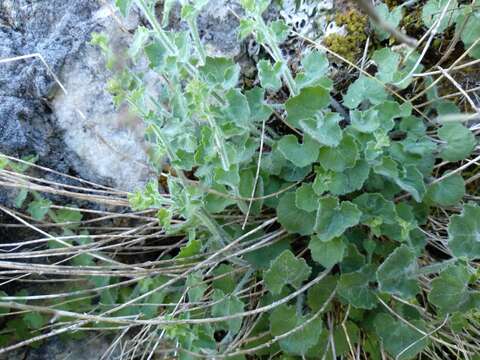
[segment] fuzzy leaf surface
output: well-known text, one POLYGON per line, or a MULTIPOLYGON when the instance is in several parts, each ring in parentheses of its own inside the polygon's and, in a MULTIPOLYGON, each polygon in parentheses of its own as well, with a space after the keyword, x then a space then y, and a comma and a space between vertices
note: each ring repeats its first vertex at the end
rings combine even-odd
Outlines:
POLYGON ((281 198, 277 207, 277 214, 279 223, 288 231, 292 233, 297 233, 303 235, 308 235, 312 233, 315 222, 315 214, 301 209, 296 206, 296 197, 295 193, 291 192, 283 195, 281 198))
POLYGON ((448 226, 448 235, 449 233, 448 245, 454 255, 458 257, 465 257, 472 260, 480 258, 480 207, 476 205, 467 204, 460 215, 454 215, 450 218, 450 222, 448 226))
POLYGON ((264 279, 266 287, 274 294, 280 294, 285 285, 290 285, 297 289, 310 276, 311 268, 306 263, 304 259, 297 259, 290 250, 285 250, 272 262, 270 268, 264 274, 264 279))
POLYGON ((358 224, 361 216, 361 212, 355 204, 345 201, 340 204, 338 198, 330 196, 320 198, 315 225, 315 232, 322 241, 328 241, 334 238, 342 235, 345 231, 347 229, 358 224))
POLYGON ((376 274, 381 291, 407 299, 411 299, 418 293, 419 289, 417 277, 417 272, 418 268, 416 254, 406 246, 403 245, 394 250, 379 267, 376 274))

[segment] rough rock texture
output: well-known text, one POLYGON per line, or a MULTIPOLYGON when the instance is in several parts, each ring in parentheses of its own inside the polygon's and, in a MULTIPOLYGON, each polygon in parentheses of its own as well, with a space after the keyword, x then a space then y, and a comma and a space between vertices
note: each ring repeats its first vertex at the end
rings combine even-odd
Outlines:
MULTIPOLYGON (((205 47, 207 54, 211 56, 221 56, 234 57, 240 54, 241 48, 238 39, 238 31, 239 21, 236 15, 244 13, 238 0, 216 0, 208 2, 198 16, 197 23, 201 40, 205 47)), ((176 1, 169 15, 169 27, 176 30, 187 30, 188 26, 184 21, 183 23, 180 16, 181 8, 180 1, 176 1)), ((159 7, 158 16, 163 17, 162 7, 159 7)))
MULTIPOLYGON (((76 160, 74 154, 66 152, 62 139, 62 131, 58 127, 48 99, 56 89, 53 79, 39 59, 29 59, 0 64, 0 151, 15 155, 38 154, 47 165, 66 172, 70 171, 72 161, 76 160)), ((66 2, 62 1, 34 2, 19 0, 5 0, 0 5, 0 57, 5 58, 36 53, 40 53, 54 72, 59 72, 67 56, 75 56, 81 46, 88 39, 88 34, 95 25, 91 19, 91 13, 97 6, 94 0, 66 2), (44 6, 49 2, 53 6, 44 6)))
POLYGON ((0 64, 0 151, 17 156, 38 154, 40 163, 56 170, 126 190, 142 186, 151 174, 146 164, 146 159, 141 126, 126 124, 124 112, 119 114, 114 109, 110 95, 106 93, 105 86, 108 76, 101 55, 98 50, 88 44, 92 31, 104 31, 115 36, 122 33, 106 6, 101 7, 97 0, 54 0, 44 1, 6 0, 0 3, 0 59, 37 53, 41 54, 50 68, 65 86, 67 94, 62 91, 47 68, 40 59, 34 58, 0 64), (85 118, 80 117, 78 111, 85 113, 85 118))
MULTIPOLYGON (((104 353, 108 350, 111 342, 107 338, 92 334, 81 340, 77 340, 61 341, 58 337, 50 339, 44 344, 38 348, 25 348, 9 353, 0 356, 0 360, 20 360, 18 359, 32 360, 96 360, 101 358, 104 353)), ((118 351, 115 351, 103 359, 110 360, 120 359, 118 351)))
POLYGON ((241 48, 238 39, 238 31, 239 21, 233 12, 240 15, 242 11, 238 0, 218 0, 209 2, 203 10, 197 21, 202 42, 204 43, 208 54, 214 56, 222 56, 233 57, 239 55, 241 48))
MULTIPOLYGON (((60 91, 53 101, 53 110, 60 128, 64 130, 64 141, 69 149, 73 149, 82 160, 84 165, 78 171, 82 177, 92 179, 100 177, 105 179, 109 178, 111 183, 118 188, 129 191, 143 186, 146 180, 153 175, 148 163, 146 152, 146 145, 143 140, 144 127, 142 120, 128 114, 126 109, 116 110, 113 105, 111 95, 104 90, 110 74, 105 70, 104 58, 95 47, 85 44, 74 58, 66 58, 60 74, 68 94, 60 91)), ((119 53, 125 51, 130 34, 120 30, 118 24, 113 20, 109 7, 102 7, 92 15, 94 19, 108 35, 113 44, 117 44, 119 53)))

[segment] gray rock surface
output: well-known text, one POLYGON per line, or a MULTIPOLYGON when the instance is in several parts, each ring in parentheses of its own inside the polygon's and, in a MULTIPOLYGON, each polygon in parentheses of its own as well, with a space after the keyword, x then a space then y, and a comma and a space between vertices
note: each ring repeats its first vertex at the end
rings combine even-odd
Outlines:
POLYGON ((67 94, 62 91, 47 68, 40 59, 34 58, 0 64, 0 151, 15 156, 38 154, 40 163, 61 172, 79 176, 83 178, 129 191, 142 186, 152 173, 146 165, 146 158, 141 127, 136 125, 132 127, 125 123, 125 113, 118 114, 114 109, 110 95, 104 89, 109 75, 106 71, 102 56, 98 50, 88 44, 93 31, 104 31, 114 35, 122 33, 111 15, 109 8, 95 0, 51 0, 47 1, 5 0, 0 3, 0 55, 2 59, 37 53, 41 54, 53 73, 57 74, 65 86, 67 94), (85 119, 78 116, 79 110, 85 115, 85 119))
MULTIPOLYGON (((55 88, 53 80, 39 59, 29 59, 0 64, 0 151, 14 155, 37 154, 42 158, 44 164, 59 170, 69 172, 75 154, 65 152, 65 147, 62 140, 62 132, 57 125, 48 100, 55 88)), ((87 38, 87 34, 94 25, 91 19, 91 12, 96 6, 95 1, 76 1, 71 2, 51 1, 51 6, 45 6, 46 2, 35 2, 20 0, 5 0, 0 3, 0 59, 35 53, 41 53, 54 72, 60 70, 67 55, 74 56, 80 46, 87 38)))
MULTIPOLYGON (((25 348, 2 355, 0 355, 0 360, 17 360, 21 359, 30 360, 99 360, 106 352, 109 348, 111 341, 104 336, 102 337, 95 334, 89 334, 86 338, 79 340, 71 340, 63 341, 58 338, 52 338, 38 348, 25 348)), ((105 360, 115 360, 120 359, 119 352, 115 350, 106 354, 105 360)))

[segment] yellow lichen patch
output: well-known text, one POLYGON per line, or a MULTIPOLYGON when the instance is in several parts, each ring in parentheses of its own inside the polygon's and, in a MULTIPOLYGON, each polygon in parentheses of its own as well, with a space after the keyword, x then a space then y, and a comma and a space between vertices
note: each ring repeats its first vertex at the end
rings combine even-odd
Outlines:
POLYGON ((351 61, 355 59, 362 51, 363 45, 367 38, 365 30, 367 25, 367 17, 353 9, 343 13, 337 13, 335 16, 335 23, 339 26, 344 26, 347 32, 347 35, 331 34, 324 38, 324 43, 329 49, 351 61))

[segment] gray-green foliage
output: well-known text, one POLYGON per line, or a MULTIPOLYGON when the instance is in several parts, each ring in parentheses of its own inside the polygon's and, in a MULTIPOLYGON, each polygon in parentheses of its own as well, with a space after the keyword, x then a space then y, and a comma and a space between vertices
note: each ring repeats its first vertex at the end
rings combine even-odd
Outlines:
MULTIPOLYGON (((421 277, 424 260, 425 235, 420 228, 432 212, 460 208, 466 191, 462 173, 453 174, 440 181, 434 179, 449 172, 434 164, 465 160, 474 152, 478 141, 467 126, 456 122, 439 125, 422 117, 436 113, 435 106, 418 113, 411 103, 403 103, 391 90, 411 91, 418 82, 411 74, 422 70, 418 53, 382 47, 373 52, 371 59, 376 68, 373 77, 362 73, 344 90, 340 107, 332 105, 333 83, 329 78, 329 59, 321 50, 311 49, 300 58, 297 71, 291 71, 280 47, 290 31, 283 21, 267 23, 261 15, 270 1, 241 0, 244 12, 240 21, 239 38, 253 37, 271 55, 258 61, 258 87, 242 87, 240 68, 232 59, 208 56, 197 36, 196 17, 201 9, 194 6, 195 2, 183 1, 182 15, 189 25, 187 30, 168 31, 153 19, 153 1, 122 1, 116 2, 124 14, 134 2, 149 20, 151 27, 142 29, 130 53, 147 60, 151 71, 158 75, 158 93, 151 94, 135 72, 125 68, 115 86, 115 98, 128 102, 131 111, 145 120, 147 138, 159 155, 168 157, 172 170, 168 176, 168 196, 160 193, 152 183, 129 198, 135 209, 157 208, 162 226, 172 234, 193 234, 180 250, 177 260, 183 261, 222 249, 236 238, 269 219, 275 218, 276 227, 264 229, 259 238, 249 238, 227 253, 231 256, 213 274, 227 279, 210 281, 211 274, 199 270, 185 279, 187 302, 213 302, 200 311, 184 311, 185 318, 228 317, 213 326, 227 333, 222 341, 213 340, 212 331, 196 325, 171 327, 169 333, 183 350, 194 352, 222 353, 249 322, 234 315, 249 309, 274 304, 254 327, 251 336, 263 334, 263 341, 275 340, 271 355, 280 350, 286 355, 310 355, 328 343, 325 318, 315 313, 323 307, 325 311, 338 310, 345 319, 354 342, 360 341, 359 332, 380 342, 390 356, 405 359, 413 358, 429 344, 429 338, 422 335, 434 328, 406 310, 404 315, 419 331, 386 313, 384 304, 400 309, 398 298, 405 302, 415 301, 417 295, 429 290, 428 300, 442 313, 470 311, 477 300, 477 292, 469 289, 471 265, 463 262, 480 258, 480 211, 477 205, 469 204, 449 219, 447 252, 454 256, 452 267, 448 267, 430 283, 421 277), (308 289, 305 308, 303 296, 275 304, 304 286, 322 271, 335 272, 308 289), (266 235, 279 229, 287 237, 245 252, 234 252, 259 242, 266 235), (264 291, 262 299, 250 304, 241 293, 246 284, 256 284, 251 290, 264 291), (454 300, 450 300, 440 290, 445 288, 454 300), (178 219, 186 220, 186 225, 175 224, 178 219), (245 226, 239 224, 248 216, 245 226)), ((466 46, 473 44, 478 25, 470 20, 479 16, 477 11, 451 0, 452 18, 442 20, 436 30, 443 31, 451 24, 467 23, 467 31, 459 37, 466 46)), ((425 26, 432 26, 446 2, 429 0, 421 16, 425 26)), ((404 9, 400 6, 390 10, 384 3, 376 8, 392 26, 399 26, 404 9)), ((350 345, 341 326, 335 323, 335 347, 347 353, 350 345)), ((31 216, 41 216, 45 205, 40 202, 30 206, 31 216)), ((386 40, 390 35, 382 29, 373 27, 379 40, 386 40)), ((261 349, 261 354, 270 355, 270 349, 261 349)))

